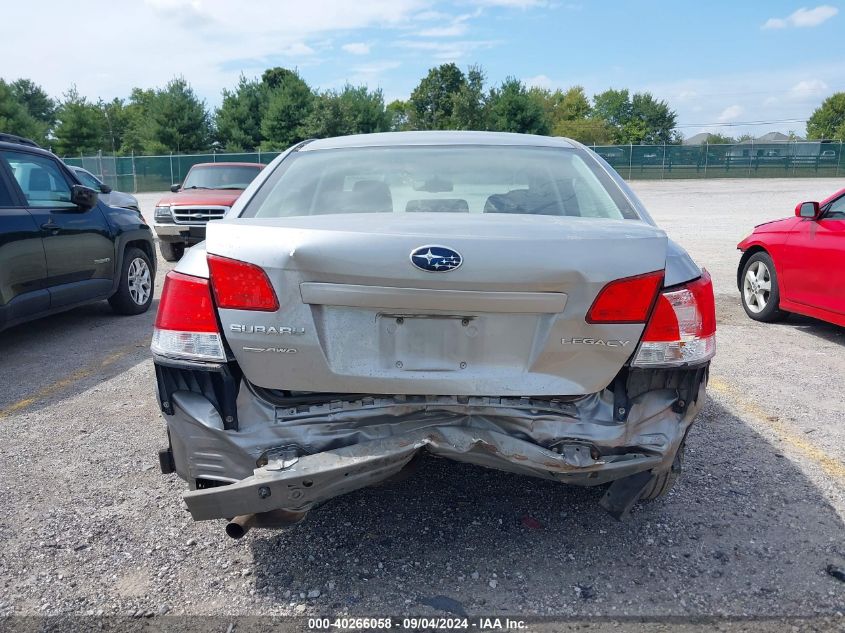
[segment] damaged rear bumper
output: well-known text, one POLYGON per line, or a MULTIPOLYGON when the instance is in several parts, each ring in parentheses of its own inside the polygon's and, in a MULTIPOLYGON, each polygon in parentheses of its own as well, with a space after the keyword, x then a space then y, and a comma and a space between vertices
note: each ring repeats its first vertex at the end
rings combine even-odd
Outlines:
POLYGON ((305 512, 330 498, 384 481, 400 471, 421 452, 471 464, 583 486, 593 486, 615 481, 648 481, 643 474, 668 472, 693 420, 704 401, 707 367, 691 370, 668 372, 646 371, 624 376, 603 392, 579 398, 557 400, 521 398, 433 396, 351 396, 343 400, 304 405, 285 405, 268 401, 264 394, 242 383, 236 402, 227 402, 226 389, 213 387, 214 380, 192 379, 183 372, 177 380, 159 380, 160 400, 170 408, 165 413, 175 469, 193 488, 184 499, 195 521, 277 511, 305 512))
POLYGON ((305 511, 326 500, 382 481, 398 473, 420 451, 425 450, 434 455, 483 466, 573 483, 596 485, 661 466, 661 454, 627 453, 593 460, 587 448, 574 445, 562 454, 498 432, 449 426, 421 430, 398 436, 365 442, 298 458, 277 457, 255 471, 252 476, 227 486, 188 492, 184 498, 193 519, 202 520, 266 512, 281 508, 294 511, 305 511))

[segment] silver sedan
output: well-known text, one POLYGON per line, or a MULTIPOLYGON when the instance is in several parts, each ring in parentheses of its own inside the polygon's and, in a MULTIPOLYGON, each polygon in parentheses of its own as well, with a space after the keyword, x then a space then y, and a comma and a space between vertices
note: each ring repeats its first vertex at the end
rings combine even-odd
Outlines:
POLYGON ((418 132, 353 136, 304 142, 279 157, 257 177, 223 220, 209 222, 206 242, 193 248, 165 280, 152 346, 157 374, 157 392, 170 440, 160 455, 164 472, 177 472, 191 487, 184 499, 195 520, 232 517, 226 531, 237 538, 251 527, 291 524, 328 499, 398 474, 421 452, 491 468, 583 486, 609 485, 601 503, 616 517, 623 517, 636 501, 665 495, 682 469, 684 440, 704 400, 709 364, 715 352, 715 310, 711 278, 656 225, 634 194, 605 161, 581 144, 561 138, 473 132, 418 132))

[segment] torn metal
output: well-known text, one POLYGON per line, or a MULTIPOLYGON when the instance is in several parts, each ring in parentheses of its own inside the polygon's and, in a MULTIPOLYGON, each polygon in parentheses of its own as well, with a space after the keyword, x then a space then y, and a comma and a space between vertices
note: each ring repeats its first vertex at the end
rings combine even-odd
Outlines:
POLYGON ((180 475, 194 485, 198 481, 228 484, 189 491, 184 498, 194 520, 227 518, 281 509, 303 513, 325 500, 384 480, 400 472, 416 454, 422 452, 491 468, 585 486, 598 485, 647 471, 667 471, 693 419, 703 403, 706 374, 702 372, 685 397, 677 387, 653 389, 625 400, 624 420, 619 419, 619 394, 610 389, 588 396, 570 400, 494 397, 429 396, 364 396, 356 399, 290 406, 273 404, 245 385, 238 396, 239 430, 229 430, 211 402, 200 394, 180 390, 172 395, 173 416, 167 416, 172 448, 180 475))

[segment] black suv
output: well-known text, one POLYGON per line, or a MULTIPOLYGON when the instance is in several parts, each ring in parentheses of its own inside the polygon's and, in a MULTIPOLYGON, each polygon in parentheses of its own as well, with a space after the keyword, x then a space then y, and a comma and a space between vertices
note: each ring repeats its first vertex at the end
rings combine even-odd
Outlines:
POLYGON ((154 238, 151 230, 136 211, 110 207, 99 200, 95 191, 82 185, 59 158, 26 139, 0 132, 0 329, 25 321, 69 309, 84 304, 107 299, 115 311, 121 314, 137 314, 147 311, 152 302, 155 276, 154 238))

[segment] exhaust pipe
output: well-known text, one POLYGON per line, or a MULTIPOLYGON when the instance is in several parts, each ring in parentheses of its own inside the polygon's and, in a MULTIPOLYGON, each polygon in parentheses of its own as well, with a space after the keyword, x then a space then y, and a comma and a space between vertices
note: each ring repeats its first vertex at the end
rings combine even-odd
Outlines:
POLYGON ((225 527, 226 534, 230 537, 237 540, 246 535, 253 525, 255 516, 253 513, 252 515, 243 515, 233 518, 225 527))
POLYGON ((230 537, 237 540, 243 538, 251 528, 263 528, 276 529, 295 525, 304 519, 307 513, 306 511, 293 511, 281 509, 271 511, 238 516, 230 520, 225 527, 226 534, 230 537))

